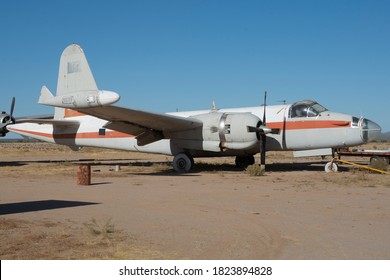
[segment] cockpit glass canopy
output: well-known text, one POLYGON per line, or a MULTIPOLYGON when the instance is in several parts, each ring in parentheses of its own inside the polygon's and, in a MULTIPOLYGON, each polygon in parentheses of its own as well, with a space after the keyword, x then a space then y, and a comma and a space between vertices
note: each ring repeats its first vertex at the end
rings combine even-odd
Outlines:
POLYGON ((319 115, 321 113, 328 110, 317 102, 310 100, 303 100, 305 101, 300 101, 295 103, 290 107, 289 116, 291 118, 298 118, 315 117, 319 115))

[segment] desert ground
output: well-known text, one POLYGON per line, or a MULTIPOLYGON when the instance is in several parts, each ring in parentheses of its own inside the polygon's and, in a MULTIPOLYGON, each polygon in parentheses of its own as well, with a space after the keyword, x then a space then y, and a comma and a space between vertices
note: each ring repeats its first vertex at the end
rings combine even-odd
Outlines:
MULTIPOLYGON (((75 152, 63 146, 41 143, 0 143, 0 259, 255 259, 390 259, 390 176, 342 165, 337 173, 327 173, 323 172, 324 164, 331 158, 294 158, 290 152, 268 152, 266 172, 263 176, 252 176, 234 167, 234 158, 212 158, 196 159, 194 172, 186 174, 175 174, 170 165, 171 157, 167 156, 88 148, 75 152), (92 169, 92 185, 79 187, 76 182, 77 165, 89 163, 92 169)), ((377 143, 374 148, 389 149, 389 143, 377 143)), ((366 163, 368 159, 354 158, 358 162, 366 163)))

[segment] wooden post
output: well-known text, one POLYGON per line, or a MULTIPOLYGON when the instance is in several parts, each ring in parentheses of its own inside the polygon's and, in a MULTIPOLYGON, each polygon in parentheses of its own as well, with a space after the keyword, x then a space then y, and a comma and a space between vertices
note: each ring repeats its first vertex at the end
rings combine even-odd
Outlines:
POLYGON ((77 184, 80 185, 90 185, 91 183, 91 169, 90 165, 79 165, 77 169, 77 184))

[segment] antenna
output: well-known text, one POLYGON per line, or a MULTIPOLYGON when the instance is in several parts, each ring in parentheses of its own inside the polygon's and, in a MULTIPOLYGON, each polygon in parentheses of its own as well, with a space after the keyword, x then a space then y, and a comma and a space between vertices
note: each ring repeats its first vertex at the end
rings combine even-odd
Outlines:
POLYGON ((212 109, 211 107, 212 111, 216 111, 216 107, 214 99, 212 102, 212 109))

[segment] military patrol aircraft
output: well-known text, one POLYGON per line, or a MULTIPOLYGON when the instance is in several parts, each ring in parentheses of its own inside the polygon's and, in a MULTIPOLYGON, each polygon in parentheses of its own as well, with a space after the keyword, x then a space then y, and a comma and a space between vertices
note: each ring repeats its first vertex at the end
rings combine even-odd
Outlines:
POLYGON ((236 156, 236 166, 244 167, 255 162, 254 155, 260 152, 260 163, 265 165, 266 151, 280 151, 285 150, 318 152, 320 154, 323 149, 353 146, 362 144, 376 139, 382 133, 379 125, 365 118, 330 111, 315 101, 306 100, 293 103, 266 107, 266 93, 263 106, 225 109, 215 109, 196 111, 165 113, 156 113, 113 105, 121 98, 118 94, 111 91, 99 90, 81 46, 72 44, 63 51, 60 62, 56 95, 52 94, 46 86, 42 86, 39 104, 54 106, 54 117, 50 119, 13 119, 14 98, 11 107, 10 114, 3 112, 0 116, 0 134, 4 135, 10 131, 25 136, 48 142, 66 145, 75 151, 84 146, 100 147, 150 153, 173 155, 173 166, 176 172, 189 172, 194 165, 194 158, 205 157, 236 156))

